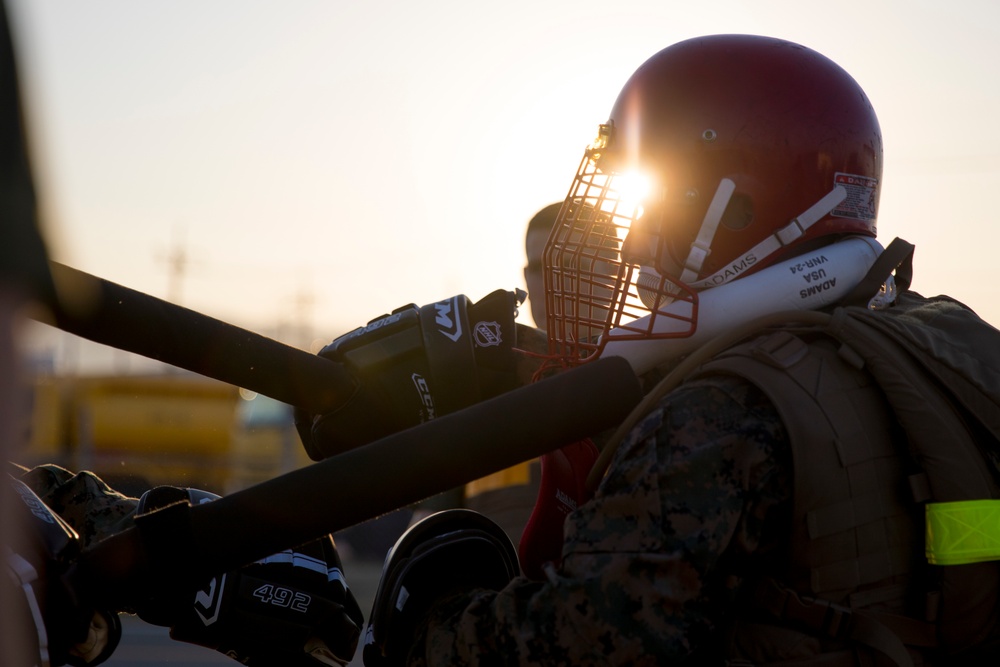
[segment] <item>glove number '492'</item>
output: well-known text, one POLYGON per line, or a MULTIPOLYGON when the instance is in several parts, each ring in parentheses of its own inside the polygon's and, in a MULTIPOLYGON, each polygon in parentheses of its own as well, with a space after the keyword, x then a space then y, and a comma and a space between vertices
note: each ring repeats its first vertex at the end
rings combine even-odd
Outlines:
MULTIPOLYGON (((172 591, 172 596, 152 600, 137 612, 146 622, 169 627, 172 639, 214 649, 249 667, 324 667, 349 664, 354 655, 364 618, 344 578, 342 565, 332 537, 328 535, 296 547, 278 552, 243 567, 212 578, 202 588, 172 591)), ((154 516, 158 510, 183 501, 194 506, 218 497, 203 491, 173 487, 156 487, 139 499, 137 524, 154 516)))
POLYGON ((253 597, 259 599, 261 602, 283 608, 288 608, 303 613, 307 613, 312 597, 300 591, 295 591, 291 589, 270 584, 264 584, 253 591, 253 597))

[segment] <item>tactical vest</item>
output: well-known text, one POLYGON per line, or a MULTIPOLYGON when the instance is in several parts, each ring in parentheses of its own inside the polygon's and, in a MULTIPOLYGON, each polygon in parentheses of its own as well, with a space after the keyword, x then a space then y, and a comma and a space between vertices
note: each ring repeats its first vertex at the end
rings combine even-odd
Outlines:
MULTIPOLYGON (((785 659, 782 665, 815 664, 821 653, 823 665, 885 664, 920 665, 929 656, 945 665, 960 655, 963 665, 1000 656, 1000 561, 931 567, 924 556, 924 502, 1000 498, 1000 334, 962 305, 941 296, 930 300, 905 291, 892 308, 880 312, 855 306, 837 308, 831 315, 813 312, 801 318, 811 324, 782 326, 717 354, 688 378, 720 373, 737 375, 759 387, 775 405, 790 438, 794 474, 793 519, 788 571, 769 575, 757 582, 746 620, 735 628, 731 654, 758 665, 785 659), (772 620, 759 623, 762 611, 772 620)), ((1000 532, 1000 524, 985 529, 1000 532)))

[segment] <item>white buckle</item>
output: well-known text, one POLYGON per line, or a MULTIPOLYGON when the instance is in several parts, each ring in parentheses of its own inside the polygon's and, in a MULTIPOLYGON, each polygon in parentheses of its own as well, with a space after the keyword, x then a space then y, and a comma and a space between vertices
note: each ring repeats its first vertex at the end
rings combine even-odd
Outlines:
POLYGON ((798 219, 794 219, 790 224, 775 233, 775 237, 783 247, 793 242, 802 236, 804 232, 804 230, 801 226, 798 219))
POLYGON ((707 246, 696 242, 691 245, 689 253, 685 263, 685 268, 696 273, 700 271, 705 261, 711 252, 711 248, 707 246))

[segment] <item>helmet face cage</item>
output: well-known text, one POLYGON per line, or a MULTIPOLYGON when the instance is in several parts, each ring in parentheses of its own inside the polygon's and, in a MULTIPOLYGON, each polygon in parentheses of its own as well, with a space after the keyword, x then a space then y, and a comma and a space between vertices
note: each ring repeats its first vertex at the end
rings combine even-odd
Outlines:
POLYGON ((588 147, 549 238, 543 257, 550 353, 572 364, 598 357, 612 330, 615 340, 689 337, 697 330, 699 291, 719 286, 802 252, 811 245, 854 234, 875 236, 882 163, 882 139, 876 116, 863 90, 843 69, 822 55, 790 42, 761 36, 717 35, 688 40, 668 47, 648 59, 627 81, 596 141, 588 147), (652 196, 638 195, 631 190, 632 170, 641 170, 652 182, 652 196))
POLYGON ((617 340, 642 339, 652 335, 653 318, 635 322, 668 303, 686 302, 679 312, 659 313, 688 324, 669 337, 690 336, 697 309, 697 292, 664 276, 657 276, 656 284, 643 283, 644 296, 649 300, 648 293, 670 296, 656 297, 653 310, 642 301, 636 279, 643 256, 650 253, 640 246, 641 233, 636 233, 643 210, 640 201, 627 198, 624 175, 601 169, 605 149, 614 139, 614 123, 600 126, 598 138, 585 152, 576 176, 550 235, 543 257, 545 275, 547 326, 551 353, 570 363, 580 363, 596 357, 606 342, 605 334, 614 327, 617 340))

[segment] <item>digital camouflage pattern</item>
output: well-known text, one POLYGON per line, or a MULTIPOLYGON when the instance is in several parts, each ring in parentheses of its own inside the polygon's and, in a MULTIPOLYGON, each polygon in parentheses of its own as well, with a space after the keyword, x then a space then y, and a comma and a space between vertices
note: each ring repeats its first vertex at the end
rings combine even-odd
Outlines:
POLYGON ((86 471, 74 473, 54 464, 39 465, 29 470, 16 466, 13 474, 27 484, 51 510, 60 516, 76 530, 86 548, 109 536, 122 531, 131 526, 137 499, 126 496, 112 489, 96 475, 86 471))
POLYGON ((758 389, 738 378, 717 376, 686 384, 664 397, 624 440, 594 498, 567 518, 562 566, 549 569, 545 583, 518 578, 500 592, 480 591, 446 601, 436 609, 425 631, 415 644, 410 665, 659 665, 696 655, 700 660, 713 650, 725 650, 721 635, 733 610, 742 572, 781 571, 781 534, 788 534, 792 498, 791 455, 786 432, 772 405, 758 389))

